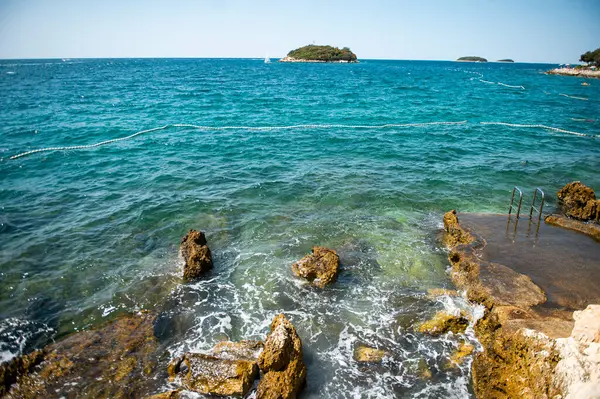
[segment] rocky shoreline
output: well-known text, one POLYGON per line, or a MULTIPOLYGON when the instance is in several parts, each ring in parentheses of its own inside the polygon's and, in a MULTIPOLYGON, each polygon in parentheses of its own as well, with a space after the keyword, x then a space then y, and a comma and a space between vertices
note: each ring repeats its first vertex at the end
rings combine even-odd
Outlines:
MULTIPOLYGON (((526 275, 514 271, 510 266, 485 260, 486 239, 460 224, 456 211, 450 211, 444 217, 444 242, 449 250, 448 258, 451 265, 451 278, 458 288, 464 291, 468 299, 485 307, 485 315, 475 324, 475 332, 484 350, 476 355, 472 367, 474 389, 478 398, 553 398, 589 399, 600 391, 600 304, 590 304, 584 309, 572 313, 548 307, 546 293, 526 275)), ((551 220, 568 220, 565 227, 589 234, 594 239, 599 215, 594 191, 579 182, 572 182, 557 193, 565 214, 579 219, 569 219, 561 215, 550 215, 551 220)))
MULTIPOLYGON (((283 313, 274 316, 265 340, 220 341, 206 352, 189 352, 168 360, 155 334, 156 312, 141 312, 133 315, 123 315, 99 328, 73 334, 58 342, 0 365, 0 396, 14 398, 78 396, 126 398, 139 397, 158 399, 187 397, 187 392, 209 395, 245 397, 252 391, 256 398, 295 398, 306 384, 307 368, 303 359, 303 343, 294 326, 283 313)), ((473 387, 477 398, 591 398, 594 392, 600 392, 600 304, 592 304, 575 311, 550 307, 548 294, 527 275, 516 271, 508 264, 496 263, 486 258, 485 253, 490 245, 486 237, 460 223, 456 210, 444 214, 443 244, 447 248, 451 279, 465 298, 485 308, 484 316, 478 319, 461 312, 454 314, 442 311, 429 320, 413 323, 409 329, 415 333, 435 336, 462 334, 471 326, 484 350, 475 353, 472 365, 473 387)), ((594 231, 600 221, 600 204, 592 189, 579 182, 572 182, 557 193, 564 215, 553 215, 554 219, 567 220, 564 224, 579 231, 594 231)), ((310 253, 291 266, 291 271, 321 292, 336 281, 341 261, 336 251, 315 245, 310 253)), ((212 269, 212 257, 204 232, 190 230, 180 243, 180 253, 184 262, 183 281, 188 282, 202 277, 212 269)), ((382 363, 389 354, 383 349, 360 343, 354 349, 353 361, 367 365, 382 363)), ((448 360, 450 366, 459 364, 476 350, 473 344, 462 342, 448 360)), ((419 378, 430 379, 433 372, 425 364, 417 370, 419 378)), ((440 288, 429 293, 434 297, 461 294, 440 288)))
POLYGON ((359 63, 359 61, 358 60, 354 61, 342 60, 330 61, 318 60, 304 59, 300 59, 288 56, 285 57, 278 60, 280 61, 277 62, 290 63, 359 63))
POLYGON ((600 70, 594 70, 583 68, 558 68, 547 71, 546 74, 551 75, 572 76, 588 78, 600 78, 600 70))

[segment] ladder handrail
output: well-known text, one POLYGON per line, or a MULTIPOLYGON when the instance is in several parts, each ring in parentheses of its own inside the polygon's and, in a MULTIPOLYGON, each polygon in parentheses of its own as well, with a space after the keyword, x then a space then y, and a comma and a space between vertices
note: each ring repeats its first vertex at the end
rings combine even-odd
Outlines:
POLYGON ((517 210, 516 215, 516 219, 519 219, 522 202, 523 196, 521 189, 516 186, 514 186, 512 193, 511 201, 508 214, 509 218, 513 209, 514 205, 515 192, 518 191, 519 193, 519 201, 517 210))
POLYGON ((542 189, 538 187, 537 186, 534 190, 534 194, 530 209, 529 218, 531 221, 532 219, 533 212, 535 209, 538 213, 538 225, 541 220, 543 207, 545 199, 545 195, 542 189), (539 209, 535 207, 537 195, 538 191, 541 195, 541 200, 539 209))

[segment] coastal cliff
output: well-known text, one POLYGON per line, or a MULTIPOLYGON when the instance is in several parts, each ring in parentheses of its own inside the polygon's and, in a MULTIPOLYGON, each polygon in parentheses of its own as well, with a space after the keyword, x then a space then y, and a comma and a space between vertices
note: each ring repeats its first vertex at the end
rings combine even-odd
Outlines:
POLYGON ((290 51, 287 56, 279 60, 279 62, 294 62, 333 63, 357 63, 357 56, 348 47, 340 48, 330 46, 314 45, 309 45, 290 51))

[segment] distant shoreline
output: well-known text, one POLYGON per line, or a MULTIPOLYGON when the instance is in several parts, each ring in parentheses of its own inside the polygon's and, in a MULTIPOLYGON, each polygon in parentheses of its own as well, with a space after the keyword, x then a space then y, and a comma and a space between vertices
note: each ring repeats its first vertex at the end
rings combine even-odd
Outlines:
POLYGON ((546 72, 546 74, 550 75, 573 76, 587 78, 600 78, 600 70, 594 70, 583 68, 556 68, 546 72))
POLYGON ((287 56, 278 60, 278 62, 289 63, 359 63, 359 61, 358 60, 354 61, 340 60, 329 61, 323 60, 301 59, 296 58, 287 56))

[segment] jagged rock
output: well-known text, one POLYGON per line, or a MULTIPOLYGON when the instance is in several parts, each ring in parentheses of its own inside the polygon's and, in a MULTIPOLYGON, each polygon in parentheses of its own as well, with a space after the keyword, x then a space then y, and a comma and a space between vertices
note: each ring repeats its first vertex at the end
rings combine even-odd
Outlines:
POLYGON ((434 317, 418 326, 418 332, 425 333, 436 336, 444 334, 450 331, 456 334, 464 332, 469 323, 468 319, 461 312, 461 315, 457 316, 444 312, 438 312, 434 317))
POLYGON ((187 280, 192 280, 197 278, 205 272, 211 269, 213 265, 211 252, 208 246, 204 233, 196 230, 191 229, 181 240, 180 249, 181 254, 185 262, 183 278, 187 280))
POLYGON ((336 279, 339 266, 339 257, 335 251, 324 247, 316 246, 312 248, 312 254, 306 256, 302 259, 292 265, 292 270, 297 276, 302 277, 310 281, 315 286, 322 288, 336 279))
POLYGON ((474 241, 473 236, 462 227, 460 226, 457 215, 456 210, 451 210, 444 215, 443 220, 445 232, 444 237, 444 242, 446 246, 452 248, 459 244, 468 244, 474 241))
POLYGON ((169 366, 169 376, 173 380, 175 376, 181 376, 181 380, 184 388, 203 394, 209 395, 228 396, 237 396, 242 397, 246 395, 252 386, 253 382, 258 376, 258 367, 254 361, 242 360, 232 360, 219 358, 214 356, 205 354, 188 352, 179 358, 174 359, 169 366), (186 365, 183 371, 182 365, 186 365))
POLYGON ((594 190, 578 181, 575 181, 568 184, 558 191, 557 195, 563 206, 563 211, 566 216, 585 221, 595 219, 597 220, 597 202, 594 190))
POLYGON ((157 361, 156 352, 158 341, 154 336, 153 325, 154 316, 148 312, 137 315, 125 315, 96 330, 85 331, 73 334, 62 340, 46 347, 43 351, 24 356, 24 363, 19 367, 22 373, 7 391, 6 396, 10 398, 84 397, 105 398, 127 398, 139 396, 144 389, 145 380, 155 370, 157 361))
POLYGON ((257 399, 294 399, 306 382, 306 369, 302 357, 302 343, 294 327, 283 314, 279 314, 273 320, 270 331, 265 343, 264 349, 258 360, 258 365, 264 374, 258 385, 257 394, 257 399))
POLYGON ((373 348, 363 345, 358 345, 355 349, 354 354, 354 358, 357 362, 366 363, 377 363, 381 362, 386 354, 384 350, 373 348))

